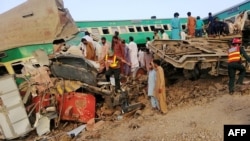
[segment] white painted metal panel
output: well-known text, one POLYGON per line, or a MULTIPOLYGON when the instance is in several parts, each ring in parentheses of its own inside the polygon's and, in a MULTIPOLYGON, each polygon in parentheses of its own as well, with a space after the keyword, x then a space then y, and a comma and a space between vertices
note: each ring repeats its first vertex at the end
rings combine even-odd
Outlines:
POLYGON ((5 139, 13 139, 21 136, 27 133, 32 130, 26 111, 23 103, 18 89, 13 76, 9 75, 7 75, 0 78, 0 125, 1 131, 5 139))
POLYGON ((20 97, 16 96, 17 92, 18 91, 15 90, 7 92, 8 94, 1 95, 1 100, 2 98, 3 103, 6 107, 7 108, 8 108, 15 105, 15 104, 20 103, 20 97))
POLYGON ((7 76, 3 76, 2 78, 1 76, 0 83, 0 92, 2 92, 4 94, 13 90, 17 89, 17 87, 15 83, 15 80, 13 83, 13 78, 7 76))

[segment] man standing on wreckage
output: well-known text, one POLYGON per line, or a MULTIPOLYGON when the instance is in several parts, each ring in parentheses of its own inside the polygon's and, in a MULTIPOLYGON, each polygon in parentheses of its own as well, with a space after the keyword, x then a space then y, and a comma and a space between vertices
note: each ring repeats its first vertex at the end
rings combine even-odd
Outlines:
POLYGON ((109 49, 108 53, 105 57, 105 63, 106 69, 105 76, 106 74, 106 79, 109 83, 110 79, 110 76, 114 75, 115 81, 115 91, 116 93, 121 91, 120 80, 120 66, 121 68, 120 63, 121 62, 128 64, 130 66, 131 64, 127 62, 122 58, 119 58, 121 57, 115 55, 113 50, 111 49, 109 49))
POLYGON ((244 66, 242 65, 241 56, 242 56, 249 62, 250 62, 250 58, 247 54, 244 49, 245 48, 241 46, 241 39, 237 38, 233 38, 232 43, 231 41, 231 46, 228 51, 228 66, 229 84, 229 94, 233 94, 234 92, 235 74, 238 69, 240 71, 238 79, 236 83, 236 84, 243 85, 243 80, 245 76, 246 70, 244 66))

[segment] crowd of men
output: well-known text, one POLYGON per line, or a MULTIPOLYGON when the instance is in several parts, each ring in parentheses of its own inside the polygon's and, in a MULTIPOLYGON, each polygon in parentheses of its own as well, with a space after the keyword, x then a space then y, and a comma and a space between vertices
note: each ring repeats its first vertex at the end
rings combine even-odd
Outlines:
MULTIPOLYGON (((106 38, 104 37, 101 38, 101 43, 91 37, 89 32, 85 32, 85 36, 81 40, 81 42, 78 46, 74 47, 67 48, 67 53, 82 56, 87 59, 98 65, 96 65, 100 73, 105 73, 106 79, 108 81, 110 81, 110 77, 113 76, 115 80, 115 93, 122 91, 120 84, 120 75, 129 76, 135 72, 137 68, 141 67, 146 69, 148 74, 148 95, 150 98, 152 107, 157 110, 164 114, 167 112, 167 106, 166 101, 164 73, 159 60, 154 60, 149 48, 150 41, 150 37, 146 37, 146 47, 138 49, 137 45, 134 41, 134 39, 131 35, 129 38, 129 42, 126 43, 125 39, 121 39, 118 31, 115 31, 111 43, 107 42, 106 38)), ((186 31, 183 30, 180 23, 179 14, 174 12, 174 17, 171 21, 172 30, 170 37, 163 29, 155 30, 153 37, 154 40, 161 39, 185 40, 187 35, 190 37, 201 37, 205 35, 212 36, 228 34, 235 32, 241 28, 242 23, 240 23, 244 12, 238 16, 238 20, 232 25, 226 21, 225 22, 221 21, 216 17, 212 17, 212 13, 209 13, 208 23, 209 24, 205 25, 198 15, 197 18, 192 17, 191 12, 188 12, 187 26, 186 31)), ((245 58, 249 61, 249 59, 242 48, 238 46, 242 43, 236 39, 232 43, 232 47, 229 51, 229 79, 230 77, 229 86, 229 91, 231 95, 234 91, 235 72, 237 69, 241 71, 239 80, 237 82, 238 84, 242 84, 245 71, 240 63, 240 59, 236 60, 230 60, 230 50, 232 53, 234 59, 236 54, 243 54, 245 58)), ((61 52, 62 48, 57 47, 53 49, 55 53, 61 52)))
POLYGON ((242 30, 243 23, 246 15, 244 10, 243 12, 239 13, 239 14, 234 20, 230 19, 224 20, 217 17, 213 17, 211 12, 208 13, 208 22, 206 25, 200 18, 200 16, 197 16, 196 18, 192 16, 191 12, 187 12, 187 26, 186 28, 182 27, 180 21, 178 12, 174 13, 174 17, 171 21, 172 32, 171 33, 171 39, 175 39, 177 40, 184 39, 185 35, 185 34, 189 37, 195 37, 210 36, 214 37, 222 35, 226 35, 238 33, 242 30))
MULTIPOLYGON (((104 73, 108 82, 110 82, 110 78, 113 77, 115 81, 115 92, 118 93, 122 91, 120 84, 120 75, 129 76, 133 74, 139 67, 146 69, 150 78, 148 88, 148 94, 151 99, 153 109, 157 109, 159 111, 164 114, 167 112, 167 108, 165 90, 165 80, 164 73, 159 60, 154 60, 153 56, 148 47, 150 43, 150 37, 146 38, 147 42, 146 47, 139 49, 132 36, 129 37, 129 41, 130 42, 126 43, 125 39, 121 39, 117 30, 113 35, 111 43, 107 41, 105 37, 101 37, 101 43, 97 42, 94 38, 92 38, 89 32, 86 32, 79 45, 75 46, 67 47, 67 51, 62 51, 63 47, 54 46, 54 54, 61 53, 67 54, 71 54, 81 56, 89 60, 99 71, 99 73, 104 73)), ((161 38, 158 34, 155 34, 156 38, 161 39, 169 39, 167 34, 162 29, 161 34, 161 38)))

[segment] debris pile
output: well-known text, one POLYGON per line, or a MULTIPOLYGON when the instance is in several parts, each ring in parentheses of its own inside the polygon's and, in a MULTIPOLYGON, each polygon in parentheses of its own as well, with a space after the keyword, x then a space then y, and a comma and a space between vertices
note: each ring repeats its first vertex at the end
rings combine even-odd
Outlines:
POLYGON ((220 76, 222 77, 218 77, 211 79, 201 79, 194 81, 189 80, 181 81, 172 86, 167 89, 168 108, 171 109, 175 107, 176 106, 180 106, 189 103, 199 104, 209 102, 215 99, 216 96, 219 96, 225 93, 227 93, 227 77, 226 77, 220 76), (218 81, 215 84, 214 79, 218 81), (217 83, 220 82, 222 83, 217 83))
POLYGON ((146 73, 143 69, 139 69, 130 77, 121 76, 121 85, 122 91, 118 92, 114 92, 114 83, 103 81, 103 75, 97 74, 92 64, 83 58, 71 56, 57 56, 48 63, 43 52, 39 51, 34 53, 39 61, 37 65, 28 61, 23 64, 22 74, 16 75, 16 77, 21 78, 25 81, 19 85, 19 92, 27 113, 31 127, 36 130, 38 136, 43 136, 51 132, 54 128, 58 128, 61 121, 68 121, 82 123, 86 124, 86 130, 91 131, 100 130, 105 121, 111 121, 120 120, 124 117, 132 115, 145 107, 142 99, 145 99, 146 95, 147 80, 146 73), (73 67, 78 73, 70 73, 73 67), (70 78, 73 74, 75 79, 71 79, 70 78), (76 79, 80 77, 80 81, 76 79), (97 118, 99 121, 95 122, 97 118), (62 71, 59 74, 58 71, 62 71))
MULTIPOLYGON (((26 62, 23 67, 22 74, 18 76, 24 79, 25 81, 19 85, 20 94, 32 127, 36 132, 40 139, 43 138, 50 140, 49 138, 64 138, 65 133, 67 136, 67 140, 74 138, 84 130, 88 131, 84 134, 84 138, 81 133, 81 139, 100 138, 101 134, 98 132, 104 129, 109 122, 117 122, 124 121, 127 119, 144 120, 151 116, 153 111, 143 110, 146 105, 150 110, 150 103, 147 94, 147 78, 146 73, 143 69, 139 69, 130 77, 121 76, 121 85, 122 91, 116 93, 114 90, 114 83, 102 81, 104 76, 100 74, 91 76, 92 80, 82 81, 71 79, 61 73, 59 77, 54 71, 59 68, 55 68, 51 72, 51 63, 49 66, 43 65, 38 66, 26 62), (78 123, 69 128, 61 129, 60 123, 67 121, 66 122, 78 123), (61 130, 61 132, 57 134, 54 129, 61 130)), ((170 110, 178 106, 182 106, 186 104, 200 104, 212 101, 217 96, 219 96, 227 92, 227 88, 228 78, 223 76, 209 79, 200 79, 196 81, 186 80, 180 81, 168 87, 166 92, 168 108, 170 110)), ((76 62, 69 62, 75 60, 73 56, 64 58, 63 55, 61 59, 55 59, 52 62, 65 69, 64 71, 68 73, 67 69, 81 65, 76 62)), ((85 75, 80 79, 90 79, 87 74, 94 74, 95 68, 88 69, 91 64, 83 64, 76 75, 80 74, 85 75), (85 74, 86 70, 90 73, 85 74)), ((140 128, 142 125, 138 123, 131 123, 128 128, 131 128, 132 130, 140 128)), ((242 94, 247 93, 249 89, 240 89, 242 94)), ((79 61, 88 63, 85 59, 79 61)))

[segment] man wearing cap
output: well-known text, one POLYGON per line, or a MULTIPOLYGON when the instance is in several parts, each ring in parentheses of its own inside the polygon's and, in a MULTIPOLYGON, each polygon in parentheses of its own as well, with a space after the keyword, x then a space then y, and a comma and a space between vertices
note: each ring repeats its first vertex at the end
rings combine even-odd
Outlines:
POLYGON ((250 58, 246 53, 243 47, 239 46, 241 45, 241 39, 237 38, 235 38, 232 40, 232 44, 228 51, 228 66, 229 84, 229 94, 233 94, 234 92, 234 90, 235 74, 238 69, 240 71, 238 79, 236 83, 237 84, 241 85, 243 84, 243 80, 245 76, 246 70, 244 66, 242 65, 241 60, 241 55, 249 62, 250 62, 250 58))
POLYGON ((80 50, 82 50, 83 55, 86 59, 93 60, 94 62, 95 58, 95 51, 92 43, 88 41, 84 38, 82 38, 81 41, 82 43, 80 47, 80 50))
POLYGON ((106 69, 105 76, 106 74, 106 79, 109 83, 110 79, 110 76, 113 75, 114 75, 115 81, 115 92, 117 92, 121 91, 120 82, 120 62, 123 62, 129 65, 131 64, 127 62, 122 58, 120 57, 115 55, 113 50, 111 49, 109 49, 108 53, 105 57, 105 63, 106 69))
POLYGON ((92 43, 93 43, 94 40, 93 39, 90 35, 90 34, 87 30, 85 33, 85 36, 81 37, 84 38, 88 41, 92 43))

